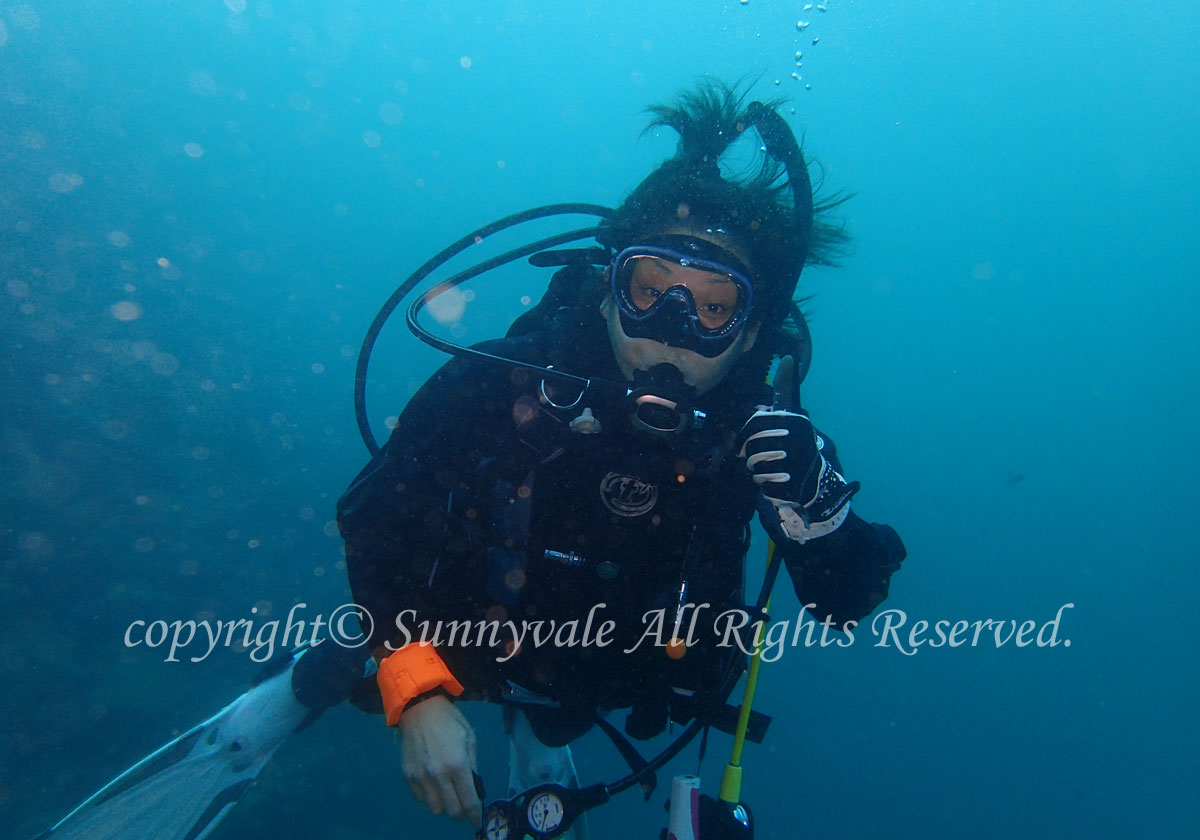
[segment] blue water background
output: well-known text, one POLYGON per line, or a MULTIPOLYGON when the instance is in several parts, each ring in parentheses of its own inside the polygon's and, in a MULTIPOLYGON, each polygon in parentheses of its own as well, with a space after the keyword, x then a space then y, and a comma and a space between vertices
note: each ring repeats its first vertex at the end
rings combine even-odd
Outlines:
MULTIPOLYGON (((326 613, 348 598, 332 503, 365 459, 350 407, 355 354, 366 325, 400 278, 451 239, 502 214, 558 200, 614 203, 674 147, 669 134, 640 135, 645 108, 708 74, 753 81, 758 96, 785 95, 829 189, 856 193, 842 211, 857 247, 842 269, 805 272, 816 351, 804 401, 864 489, 854 503, 862 516, 896 525, 910 552, 887 603, 915 619, 1050 619, 1066 602, 1061 634, 1072 646, 895 650, 862 629, 849 649, 792 648, 764 672, 759 706, 776 717, 766 746, 747 748, 744 790, 764 837, 1193 837, 1198 738, 1193 605, 1197 591, 1197 299, 1200 89, 1194 38, 1200 15, 1194 2, 827 2, 827 13, 792 2, 175 2, 4 2, 0 6, 0 459, 3 524, 0 609, 0 837, 29 837, 148 750, 235 697, 258 667, 243 653, 219 650, 203 663, 162 663, 162 650, 126 649, 121 636, 133 619, 280 617, 295 602, 326 613)), ((377 719, 339 708, 285 746, 217 837, 467 837, 466 828, 427 816, 402 781, 398 747, 377 719)), ((442 358, 393 324, 372 365, 369 398, 376 435, 442 358)), ((467 341, 498 335, 547 278, 529 269, 482 284, 454 334, 467 341)), ((594 836, 657 837, 666 785, 645 805, 631 792, 593 816, 594 836)), ((505 748, 494 709, 473 709, 490 789, 503 790, 505 748)), ((611 746, 589 735, 575 751, 586 779, 620 774, 611 746)), ((714 787, 729 739, 716 736, 703 772, 714 787)), ((774 614, 794 620, 800 604, 782 585, 774 614)), ((695 769, 694 748, 673 769, 695 769)))

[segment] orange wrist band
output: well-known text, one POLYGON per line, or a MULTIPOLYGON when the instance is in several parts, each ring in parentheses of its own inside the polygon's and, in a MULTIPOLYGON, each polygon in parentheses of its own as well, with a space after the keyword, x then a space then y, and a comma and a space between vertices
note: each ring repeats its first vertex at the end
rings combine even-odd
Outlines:
POLYGON ((406 705, 413 699, 440 686, 453 696, 463 694, 464 688, 451 673, 433 646, 423 642, 409 644, 391 654, 380 663, 377 674, 377 682, 381 692, 387 725, 392 726, 397 724, 406 705))

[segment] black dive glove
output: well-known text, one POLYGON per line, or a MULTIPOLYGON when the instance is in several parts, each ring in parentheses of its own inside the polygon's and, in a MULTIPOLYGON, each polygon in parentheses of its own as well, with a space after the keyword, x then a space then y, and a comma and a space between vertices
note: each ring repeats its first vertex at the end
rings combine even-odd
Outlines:
MULTIPOLYGON (((844 521, 849 512, 851 498, 860 487, 858 482, 848 483, 823 457, 824 440, 815 431, 808 417, 801 413, 759 410, 748 420, 739 434, 735 446, 739 457, 743 457, 756 482, 778 516, 778 526, 789 539, 802 543, 832 532, 844 521)), ((764 527, 773 532, 772 524, 764 521, 764 527)))

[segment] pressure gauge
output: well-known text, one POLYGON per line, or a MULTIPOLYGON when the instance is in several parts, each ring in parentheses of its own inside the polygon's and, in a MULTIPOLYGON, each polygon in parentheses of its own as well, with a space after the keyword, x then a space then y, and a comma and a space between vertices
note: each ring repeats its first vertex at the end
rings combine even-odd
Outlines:
POLYGON ((527 821, 533 829, 546 834, 551 834, 559 827, 563 820, 564 812, 562 800, 555 794, 547 791, 537 795, 530 801, 526 811, 527 821))

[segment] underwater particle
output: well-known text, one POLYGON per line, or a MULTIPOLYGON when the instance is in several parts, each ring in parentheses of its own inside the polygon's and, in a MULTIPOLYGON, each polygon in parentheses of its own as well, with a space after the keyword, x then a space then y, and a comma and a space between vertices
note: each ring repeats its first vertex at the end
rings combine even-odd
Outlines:
POLYGON ((806 3, 803 7, 802 11, 810 11, 813 7, 814 4, 810 3, 806 3))
POLYGON ((38 559, 47 559, 54 553, 54 543, 42 532, 23 532, 18 539, 18 545, 21 549, 32 557, 38 559))
POLYGON ((217 90, 217 86, 214 79, 206 72, 202 70, 195 70, 188 76, 188 86, 190 91, 195 94, 201 96, 210 96, 216 94, 217 90))
POLYGON ((27 103, 27 96, 20 88, 16 87, 9 82, 0 88, 0 97, 11 104, 19 106, 27 103))
POLYGON ((100 430, 102 436, 106 439, 115 442, 121 441, 128 436, 130 429, 127 423, 118 419, 110 419, 104 423, 100 430))
POLYGON ((227 9, 236 14, 241 14, 246 10, 247 4, 246 0, 224 0, 224 3, 227 9))
POLYGON ((818 11, 824 13, 828 11, 828 7, 825 5, 817 5, 816 7, 818 11))
POLYGON ((531 305, 532 301, 531 296, 527 295, 521 295, 520 301, 523 306, 527 306, 531 305))
POLYGON ((16 223, 15 228, 18 233, 27 234, 33 230, 33 224, 26 220, 21 220, 16 223))
POLYGON ((266 264, 266 257, 258 251, 247 249, 238 253, 238 262, 246 271, 260 271, 266 264))
POLYGON ((26 148, 32 150, 40 150, 45 148, 45 137, 41 132, 34 130, 30 130, 23 133, 21 139, 21 144, 26 148))
POLYGON ((739 0, 740 4, 743 5, 747 5, 749 4, 749 0, 739 0))
POLYGON ((84 180, 78 173, 70 173, 58 172, 53 174, 49 180, 49 184, 52 190, 61 194, 65 194, 71 192, 83 184, 84 180))
POLYGON ((807 90, 811 90, 811 84, 807 83, 805 85, 805 89, 807 90))
POLYGON ((450 288, 428 301, 426 308, 434 319, 445 326, 459 321, 465 312, 467 302, 462 292, 456 288, 450 288))
POLYGON ((327 520, 323 527, 323 532, 330 537, 336 537, 339 535, 339 531, 337 523, 335 520, 327 520))
POLYGON ((124 248, 129 246, 131 242, 130 237, 124 232, 119 230, 115 230, 107 233, 107 240, 113 247, 120 248, 124 248))
POLYGON ((311 369, 314 374, 320 374, 324 373, 326 368, 322 363, 317 362, 312 364, 311 369))
POLYGON ((300 508, 298 514, 299 518, 306 520, 312 520, 315 515, 315 509, 311 506, 305 505, 300 508))
POLYGON ((155 546, 155 542, 150 536, 142 536, 136 540, 134 546, 135 550, 141 553, 145 553, 153 550, 155 546))
POLYGON ((156 264, 161 268, 165 268, 169 267, 171 263, 168 258, 164 257, 160 257, 156 259, 156 264))
POLYGON ((498 160, 496 163, 498 169, 505 169, 507 165, 505 160, 498 160))
POLYGON ((810 23, 805 21, 798 21, 796 25, 797 30, 802 31, 806 29, 810 26, 810 23))
POLYGON ((262 545, 258 539, 252 539, 247 542, 247 547, 254 549, 262 545))
POLYGON ((28 4, 21 4, 9 10, 9 18, 15 28, 27 31, 33 31, 39 28, 41 23, 40 16, 36 10, 28 4))
POLYGON ((200 461, 205 460, 209 457, 210 452, 206 447, 200 446, 192 447, 191 456, 194 460, 200 461))
POLYGON ((205 391, 210 392, 214 391, 216 388, 216 384, 213 380, 209 379, 204 379, 200 384, 200 388, 205 391))
POLYGON ((378 148, 381 144, 381 137, 378 132, 372 130, 368 130, 363 133, 363 141, 366 146, 370 148, 378 148))
POLYGON ((791 75, 792 78, 797 81, 801 81, 801 77, 798 73, 794 72, 791 75))
POLYGON ((382 122, 386 125, 393 126, 398 125, 403 122, 405 114, 402 106, 395 102, 386 101, 381 104, 379 111, 379 116, 382 122))
POLYGON ((504 577, 504 585, 511 591, 518 591, 522 589, 526 582, 526 576, 524 571, 519 568, 515 568, 508 571, 504 577))
POLYGON ((163 376, 170 376, 175 374, 179 369, 181 364, 179 359, 170 353, 160 352, 156 351, 152 356, 150 362, 150 366, 154 373, 163 376))
POLYGON ((995 277, 995 269, 992 263, 986 261, 979 263, 973 267, 972 272, 973 279, 978 282, 987 282, 991 280, 995 277))
POLYGON ((198 159, 204 155, 204 148, 199 144, 194 142, 191 142, 184 144, 183 149, 186 155, 194 159, 198 159))
POLYGON ((313 575, 317 577, 323 577, 326 571, 323 566, 318 566, 313 569, 313 575))
POLYGON ((62 380, 61 375, 54 373, 47 373, 44 378, 45 383, 50 386, 55 386, 61 384, 62 380))
POLYGON ((310 109, 311 101, 307 94, 301 91, 293 91, 288 95, 287 102, 289 107, 297 111, 306 111, 310 109))
POLYGON ((464 69, 470 69, 472 65, 472 60, 467 56, 462 56, 460 59, 460 66, 464 69))
POLYGON ((28 296, 30 290, 30 286, 28 282, 23 280, 9 280, 6 284, 6 290, 10 296, 18 299, 28 296))
POLYGON ((470 289, 463 290, 463 297, 466 302, 469 303, 474 301, 476 297, 475 291, 470 289))
POLYGON ((135 503, 139 506, 144 506, 148 504, 150 500, 149 495, 138 495, 135 499, 135 503))
POLYGON ((113 304, 110 308, 110 314, 117 320, 125 322, 130 322, 139 319, 143 313, 142 307, 134 301, 125 300, 113 304))
POLYGON ((814 45, 818 44, 820 40, 820 37, 816 37, 814 38, 813 38, 811 43, 814 45))

